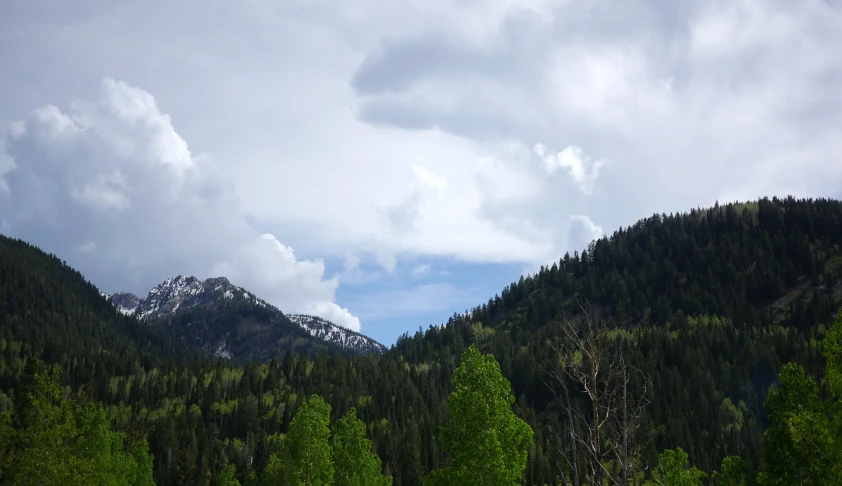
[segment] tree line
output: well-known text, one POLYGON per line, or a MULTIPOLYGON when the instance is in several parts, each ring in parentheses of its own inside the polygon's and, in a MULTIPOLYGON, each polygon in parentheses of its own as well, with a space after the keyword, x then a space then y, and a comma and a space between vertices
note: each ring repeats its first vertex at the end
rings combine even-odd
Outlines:
MULTIPOLYGON (((646 379, 629 393, 630 371, 620 348, 610 344, 615 338, 599 318, 586 313, 584 326, 568 322, 569 349, 558 351, 560 367, 549 374, 559 384, 568 381, 591 402, 589 411, 575 410, 568 398, 563 398, 569 422, 569 449, 563 451, 569 468, 563 484, 701 486, 707 475, 696 467, 689 466, 687 453, 679 447, 661 452, 653 468, 642 468, 638 448, 630 447, 643 407, 658 405, 645 398, 650 385, 646 379), (576 455, 577 445, 586 450, 586 454, 576 455)), ((153 485, 152 459, 145 439, 112 431, 102 408, 60 388, 56 366, 48 374, 41 363, 31 360, 13 410, 0 414, 0 479, 11 484, 90 484, 153 485)), ((842 485, 842 308, 822 343, 826 363, 821 387, 798 363, 785 364, 765 404, 771 422, 763 443, 763 465, 758 474, 751 474, 741 456, 726 456, 712 478, 718 486, 761 485, 842 485)), ((431 472, 425 485, 521 485, 534 432, 530 426, 513 412, 514 395, 494 356, 481 354, 474 344, 462 354, 461 363, 451 376, 453 389, 447 400, 450 417, 441 430, 441 442, 447 458, 442 467, 431 472)), ((381 461, 366 434, 366 428, 353 407, 331 426, 331 406, 315 393, 303 401, 285 433, 280 435, 261 475, 252 469, 244 479, 246 485, 341 485, 390 486, 393 478, 382 473, 381 461)), ((220 486, 241 486, 234 463, 219 472, 214 483, 220 486)), ((207 471, 203 482, 211 484, 211 473, 207 471)), ((568 395, 571 390, 565 383, 561 389, 568 395)))

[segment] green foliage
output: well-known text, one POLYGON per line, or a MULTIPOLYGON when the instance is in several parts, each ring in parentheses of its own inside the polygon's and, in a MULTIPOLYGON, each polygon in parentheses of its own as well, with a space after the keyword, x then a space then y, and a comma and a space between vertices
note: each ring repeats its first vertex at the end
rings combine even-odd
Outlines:
POLYGON ((760 477, 761 484, 771 485, 798 484, 813 485, 842 483, 842 374, 842 308, 836 322, 828 332, 823 342, 826 361, 825 377, 829 390, 829 397, 821 399, 819 387, 802 366, 792 363, 785 365, 779 376, 779 387, 770 393, 765 405, 771 424, 765 433, 764 452, 764 470, 760 477))
POLYGON ((334 470, 329 442, 330 436, 330 417, 331 407, 319 395, 313 395, 306 399, 290 424, 289 431, 282 443, 279 460, 270 461, 271 470, 265 480, 270 481, 282 481, 274 484, 305 485, 319 486, 333 484, 334 470))
POLYGON ((841 462, 839 437, 833 435, 833 425, 819 397, 819 390, 814 380, 808 377, 802 366, 790 363, 784 366, 779 376, 780 387, 771 391, 765 405, 771 424, 765 433, 764 450, 765 468, 761 483, 770 485, 801 484, 839 484, 829 478, 839 476, 841 462))
POLYGON ((73 484, 124 485, 144 486, 154 484, 152 478, 152 463, 145 441, 138 442, 129 450, 125 450, 122 434, 111 431, 104 410, 90 403, 84 406, 76 404, 60 390, 56 372, 50 375, 39 372, 31 365, 27 381, 21 389, 21 394, 14 419, 19 427, 12 429, 6 424, 0 424, 5 460, 1 474, 14 484, 53 485, 73 484))
POLYGON ((715 472, 712 476, 718 486, 746 486, 746 478, 747 466, 744 460, 738 456, 729 456, 723 459, 719 472, 715 472))
MULTIPOLYGON (((386 473, 402 486, 422 484, 430 471, 445 467, 451 456, 440 439, 440 427, 449 421, 447 398, 455 388, 449 379, 463 352, 472 344, 495 357, 517 400, 510 407, 534 431, 524 472, 526 484, 556 484, 571 472, 563 453, 569 454, 568 421, 559 411, 559 399, 547 385, 545 371, 556 362, 550 343, 559 344, 558 317, 577 313, 576 298, 587 300, 617 323, 607 334, 632 365, 651 379, 653 403, 634 432, 640 470, 656 468, 659 452, 679 445, 699 468, 713 468, 730 455, 742 455, 750 479, 763 467, 763 432, 769 422, 762 404, 783 363, 799 363, 819 387, 820 411, 838 425, 838 366, 838 335, 830 326, 842 297, 842 205, 839 201, 774 199, 646 218, 505 287, 500 294, 439 326, 401 337, 393 349, 379 356, 352 357, 308 352, 297 336, 284 336, 297 351, 283 356, 264 352, 278 336, 262 317, 238 303, 190 316, 196 335, 171 334, 166 327, 146 326, 119 314, 80 274, 58 259, 25 243, 0 237, 0 428, 0 468, 9 471, 23 453, 16 443, 22 429, 17 411, 26 400, 24 368, 35 356, 62 369, 59 395, 78 396, 105 409, 110 428, 123 434, 125 450, 134 451, 145 438, 151 458, 146 464, 158 485, 207 484, 231 464, 242 482, 284 471, 280 453, 302 397, 318 393, 340 417, 354 405, 386 473), (182 340, 216 337, 232 321, 245 331, 231 333, 230 348, 248 352, 252 345, 246 338, 263 340, 254 357, 261 363, 234 363, 201 354, 182 340)), ((579 390, 569 391, 571 406, 589 410, 579 390)), ((641 386, 630 383, 630 393, 641 386)))
POLYGON ((287 466, 279 455, 272 455, 261 477, 261 484, 271 486, 282 485, 286 484, 286 470, 287 466))
POLYGON ((666 450, 659 456, 658 467, 652 472, 653 479, 646 484, 652 485, 675 486, 701 486, 706 474, 701 471, 697 468, 688 466, 688 455, 679 447, 673 450, 666 450))
POLYGON ((365 434, 365 424, 357 418, 356 410, 352 407, 345 416, 334 424, 330 443, 333 462, 335 470, 334 484, 338 486, 390 486, 393 478, 383 476, 381 469, 381 459, 372 452, 372 444, 365 434))
POLYGON ((526 464, 528 449, 532 440, 533 432, 530 426, 512 412, 511 407, 514 401, 509 382, 502 376, 498 362, 490 355, 482 355, 475 346, 470 346, 462 356, 462 364, 453 372, 452 381, 454 389, 447 401, 452 419, 451 425, 442 431, 442 447, 452 455, 451 462, 441 470, 434 470, 427 484, 442 485, 448 484, 475 485, 513 485, 521 482, 526 464))
POLYGON ((240 482, 235 478, 236 473, 236 469, 233 464, 229 465, 218 475, 216 483, 217 486, 241 486, 240 482))
POLYGON ((835 395, 838 399, 842 399, 842 308, 840 308, 835 323, 828 332, 823 342, 824 351, 824 355, 826 359, 825 378, 831 393, 835 395))

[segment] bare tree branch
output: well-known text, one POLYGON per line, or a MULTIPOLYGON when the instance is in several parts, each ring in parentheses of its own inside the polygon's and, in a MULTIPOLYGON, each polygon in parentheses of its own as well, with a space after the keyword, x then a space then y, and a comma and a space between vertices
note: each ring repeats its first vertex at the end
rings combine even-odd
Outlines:
MULTIPOLYGON (((543 382, 549 386, 567 419, 569 448, 557 447, 572 473, 572 485, 579 486, 584 481, 596 484, 628 485, 637 469, 639 445, 635 442, 640 423, 650 402, 651 382, 641 370, 629 364, 623 352, 622 335, 614 342, 608 334, 608 324, 604 318, 578 302, 583 315, 581 319, 565 318, 561 320, 562 343, 551 342, 550 346, 557 359, 544 373, 548 379, 543 382), (585 411, 572 400, 583 394, 587 404, 585 411), (587 465, 587 477, 581 477, 579 469, 579 460, 584 460, 587 465), (618 467, 608 467, 609 462, 615 462, 618 467)), ((568 474, 561 472, 566 479, 568 474)))

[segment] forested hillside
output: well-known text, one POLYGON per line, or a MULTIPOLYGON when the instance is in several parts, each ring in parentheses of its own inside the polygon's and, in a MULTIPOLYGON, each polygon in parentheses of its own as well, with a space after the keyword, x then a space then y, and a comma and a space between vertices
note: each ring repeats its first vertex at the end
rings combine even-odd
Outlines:
POLYGON ((609 316, 623 337, 620 341, 629 360, 640 367, 653 384, 653 397, 638 433, 647 445, 646 461, 652 465, 659 450, 681 445, 694 463, 711 472, 726 455, 743 454, 753 468, 759 467, 762 432, 766 422, 762 403, 782 364, 793 361, 803 364, 816 376, 822 364, 819 340, 826 324, 831 323, 842 294, 842 203, 826 200, 809 201, 790 199, 720 206, 678 215, 656 215, 591 244, 588 248, 505 288, 500 295, 461 315, 454 315, 447 325, 400 339, 394 352, 418 369, 447 371, 466 344, 474 341, 499 359, 505 375, 511 379, 522 415, 528 417, 536 431, 536 453, 530 457, 529 473, 535 482, 545 482, 555 466, 565 423, 544 371, 557 359, 556 349, 565 339, 562 324, 566 317, 580 313, 580 304, 586 301, 609 316))
MULTIPOLYGON (((670 477, 670 463, 692 476, 686 461, 726 485, 721 468, 741 457, 751 478, 763 470, 766 484, 775 484, 771 464, 790 453, 792 444, 773 450, 763 444, 764 429, 792 418, 788 385, 810 392, 813 379, 816 399, 804 405, 813 431, 826 439, 816 451, 833 450, 838 417, 818 397, 836 396, 823 370, 831 364, 824 341, 842 298, 842 202, 827 200, 773 199, 648 218, 505 288, 499 296, 440 325, 403 337, 383 355, 354 356, 320 353, 315 359, 289 353, 282 359, 242 365, 192 354, 186 347, 121 316, 71 269, 21 243, 3 239, 0 291, 5 303, 0 344, 0 412, 13 416, 26 363, 36 357, 63 369, 62 383, 103 408, 114 431, 148 439, 156 484, 220 484, 234 477, 246 484, 295 471, 285 438, 298 411, 315 393, 325 401, 307 413, 323 432, 344 417, 359 417, 387 476, 397 485, 421 485, 433 470, 452 471, 459 458, 439 431, 456 426, 458 400, 448 403, 463 356, 474 343, 480 352, 491 354, 511 387, 513 410, 533 431, 523 477, 525 484, 587 483, 595 476, 605 480, 622 477, 626 483, 670 477), (785 370, 782 392, 764 406, 769 390, 787 362, 804 366, 785 370), (610 422, 593 442, 590 425, 610 422), (596 363, 607 371, 595 379, 586 371, 596 363), (584 387, 592 377, 600 396, 591 396, 584 387)), ((829 477, 805 470, 806 484, 820 484, 829 477)), ((828 463, 812 462, 815 470, 827 470, 839 458, 827 457, 828 463)))
POLYGON ((113 357, 116 364, 136 360, 138 355, 150 355, 160 359, 179 358, 190 359, 200 356, 197 349, 193 349, 169 337, 166 333, 143 326, 117 312, 100 291, 77 271, 55 256, 46 254, 28 243, 0 236, 0 301, 4 305, 0 314, 0 336, 6 344, 19 341, 23 355, 42 355, 49 363, 75 359, 78 367, 90 366, 82 361, 83 356, 104 355, 113 357))

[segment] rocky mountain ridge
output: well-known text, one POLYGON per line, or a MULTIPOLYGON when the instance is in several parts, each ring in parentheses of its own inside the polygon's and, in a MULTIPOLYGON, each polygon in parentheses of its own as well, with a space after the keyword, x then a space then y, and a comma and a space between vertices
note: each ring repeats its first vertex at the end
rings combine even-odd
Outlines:
MULTIPOLYGON (((294 314, 288 315, 244 289, 232 284, 224 277, 209 278, 204 280, 191 276, 179 276, 168 279, 151 289, 145 298, 131 293, 119 292, 110 295, 109 299, 119 312, 146 322, 183 322, 189 328, 198 320, 202 320, 202 310, 217 309, 235 304, 242 312, 225 313, 230 325, 214 326, 214 331, 197 343, 210 353, 227 358, 242 358, 231 353, 232 332, 236 331, 236 321, 248 318, 270 327, 287 327, 291 324, 307 333, 294 337, 299 341, 308 338, 346 352, 365 354, 383 352, 386 348, 381 344, 365 336, 337 325, 320 317, 294 314), (256 316, 251 315, 253 311, 259 311, 256 316)), ((239 348, 249 348, 247 336, 239 336, 239 348)), ((185 329, 181 329, 186 337, 197 338, 185 329)), ((254 342, 253 346, 267 346, 266 342, 254 342)), ((254 327, 248 326, 249 331, 254 327)))

